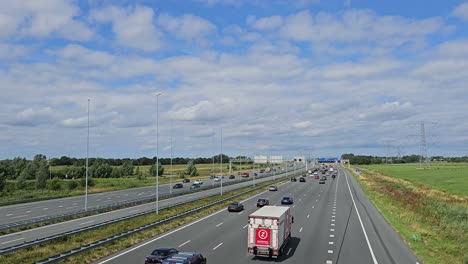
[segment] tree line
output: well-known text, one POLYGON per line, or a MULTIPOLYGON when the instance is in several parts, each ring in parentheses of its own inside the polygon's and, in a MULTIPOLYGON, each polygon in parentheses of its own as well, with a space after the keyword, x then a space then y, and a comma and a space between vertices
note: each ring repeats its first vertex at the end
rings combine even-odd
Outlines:
MULTIPOLYGON (((420 161, 420 155, 408 155, 400 157, 384 157, 378 156, 360 155, 356 155, 352 153, 347 154, 343 154, 341 159, 348 159, 351 164, 363 165, 378 164, 382 164, 389 163, 393 164, 416 163, 420 161)), ((468 156, 460 157, 449 157, 437 156, 433 156, 429 158, 432 161, 458 162, 468 162, 468 156)))

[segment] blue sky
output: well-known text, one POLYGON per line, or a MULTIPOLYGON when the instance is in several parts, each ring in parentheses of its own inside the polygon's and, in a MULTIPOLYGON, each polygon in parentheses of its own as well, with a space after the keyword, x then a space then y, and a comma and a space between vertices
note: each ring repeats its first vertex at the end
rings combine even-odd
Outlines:
POLYGON ((223 151, 230 155, 285 155, 337 156, 343 153, 385 155, 389 144, 390 155, 419 153, 420 122, 425 121, 429 155, 468 156, 468 125, 461 121, 466 119, 468 93, 468 1, 397 1, 251 0, 97 1, 50 0, 30 1, 7 0, 0 3, 0 82, 2 110, 0 116, 0 158, 31 157, 38 152, 54 157, 65 155, 83 157, 86 153, 87 98, 91 99, 91 120, 90 155, 102 157, 131 157, 154 156, 156 152, 156 92, 163 93, 159 98, 159 153, 165 157, 169 157, 171 136, 175 156, 210 156, 221 151, 221 129, 223 129, 223 151))

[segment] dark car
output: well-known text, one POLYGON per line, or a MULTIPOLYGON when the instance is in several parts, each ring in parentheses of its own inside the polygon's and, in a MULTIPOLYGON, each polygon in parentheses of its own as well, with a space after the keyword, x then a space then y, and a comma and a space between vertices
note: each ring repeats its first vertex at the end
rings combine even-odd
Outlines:
POLYGON ((262 169, 258 172, 263 173, 265 172, 265 169, 262 169))
POLYGON ((189 183, 190 181, 190 179, 186 178, 184 178, 183 181, 183 183, 189 183))
POLYGON ((167 259, 163 262, 161 263, 168 264, 206 264, 207 262, 206 258, 201 255, 203 254, 192 252, 179 252, 179 253, 167 259))
POLYGON ((322 176, 321 180, 322 179, 323 180, 327 180, 327 177, 326 176, 322 176))
POLYGON ((284 205, 290 205, 294 203, 293 200, 293 198, 291 197, 283 197, 281 201, 281 204, 284 205))
POLYGON ((335 173, 333 176, 332 174, 332 178, 336 178, 336 177, 335 173))
POLYGON ((177 250, 173 248, 156 248, 151 254, 145 258, 145 263, 162 263, 163 261, 164 260, 180 252, 177 250))
POLYGON ((320 179, 319 182, 319 184, 325 184, 325 180, 324 179, 320 179))
POLYGON ((291 180, 291 182, 297 182, 297 179, 294 177, 292 177, 291 180))
POLYGON ((302 182, 306 182, 306 178, 304 177, 300 177, 299 181, 302 182))
POLYGON ((259 198, 257 201, 257 207, 262 207, 266 205, 269 205, 269 200, 265 198, 259 198))
POLYGON ((177 183, 173 185, 173 189, 183 188, 183 184, 181 183, 177 183))
POLYGON ((235 179, 235 175, 231 175, 230 174, 229 179, 235 179))
POLYGON ((190 187, 190 189, 194 189, 202 187, 198 184, 192 184, 190 187))
POLYGON ((258 174, 256 173, 254 173, 254 176, 258 176, 258 174))
POLYGON ((231 212, 239 212, 243 210, 244 210, 244 205, 242 203, 238 202, 235 202, 231 203, 228 207, 228 211, 231 212))

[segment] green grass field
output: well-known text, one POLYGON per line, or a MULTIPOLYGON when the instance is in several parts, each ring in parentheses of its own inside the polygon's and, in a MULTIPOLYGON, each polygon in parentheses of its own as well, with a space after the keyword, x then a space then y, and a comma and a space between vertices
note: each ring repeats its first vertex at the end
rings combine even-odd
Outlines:
POLYGON ((468 163, 432 163, 429 169, 419 169, 419 164, 404 164, 382 165, 376 165, 358 166, 389 176, 405 180, 417 184, 421 184, 434 189, 461 196, 468 197, 468 163))
POLYGON ((468 264, 468 164, 437 163, 439 164, 432 164, 430 169, 418 169, 418 164, 388 165, 350 166, 353 173, 356 168, 361 168, 361 174, 352 173, 368 196, 386 219, 402 237, 421 260, 427 264, 451 263, 458 264, 468 264), (416 240, 412 239, 414 234, 419 234, 420 238, 416 240))

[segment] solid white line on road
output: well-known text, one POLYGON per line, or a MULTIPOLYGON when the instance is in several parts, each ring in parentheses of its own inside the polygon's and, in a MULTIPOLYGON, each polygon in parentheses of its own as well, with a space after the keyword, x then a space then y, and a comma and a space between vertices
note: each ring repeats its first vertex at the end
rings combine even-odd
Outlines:
POLYGON ((216 225, 216 227, 218 227, 222 225, 224 223, 222 222, 216 225))
POLYGON ((372 257, 374 264, 378 264, 378 263, 374 254, 372 247, 368 238, 367 233, 365 229, 361 218, 357 207, 355 202, 354 197, 351 191, 348 179, 348 174, 345 174, 349 192, 351 196, 353 204, 357 214, 362 230, 365 236, 366 241, 372 257))
POLYGON ((293 248, 289 248, 287 254, 285 255, 289 255, 292 249, 293 248))
POLYGON ((24 239, 25 238, 20 238, 16 239, 4 242, 0 243, 3 244, 1 245, 11 243, 17 241, 24 239))
POLYGON ((212 249, 215 250, 223 244, 223 242, 221 242, 221 243, 217 245, 217 246, 212 249))
POLYGON ((12 217, 12 219, 13 219, 29 216, 27 215, 19 215, 21 216, 12 217))
POLYGON ((94 222, 94 220, 85 222, 78 224, 81 225, 88 224, 94 222))
POLYGON ((329 245, 333 245, 335 243, 333 241, 329 241, 329 245))
POLYGON ((328 250, 328 253, 331 254, 333 253, 333 250, 328 250))
POLYGON ((178 247, 181 247, 190 242, 192 241, 190 240, 187 241, 179 245, 178 247))
POLYGON ((303 228, 302 226, 299 231, 299 233, 302 232, 303 228))
POLYGON ((247 224, 242 228, 244 229, 249 225, 247 224))

